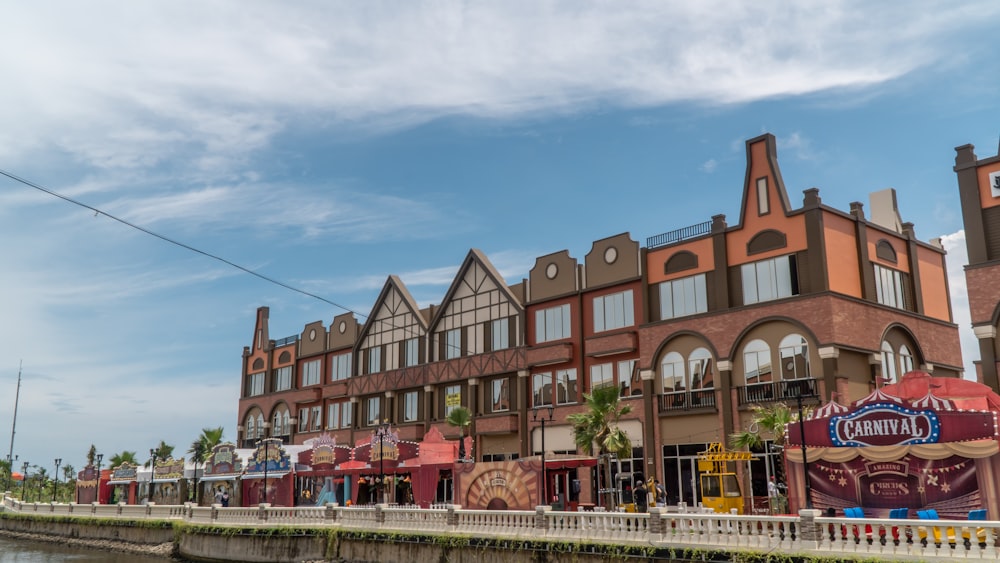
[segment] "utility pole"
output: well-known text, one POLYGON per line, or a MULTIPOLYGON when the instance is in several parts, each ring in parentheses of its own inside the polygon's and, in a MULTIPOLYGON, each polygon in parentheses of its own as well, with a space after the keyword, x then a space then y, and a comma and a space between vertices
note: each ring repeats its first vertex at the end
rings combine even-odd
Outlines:
MULTIPOLYGON (((15 404, 13 416, 11 435, 9 452, 7 458, 13 464, 13 456, 14 442, 16 427, 16 422, 19 400, 19 394, 21 383, 21 378, 23 359, 19 364, 18 378, 15 399, 15 404)), ((13 471, 13 465, 11 465, 11 471, 13 471)))

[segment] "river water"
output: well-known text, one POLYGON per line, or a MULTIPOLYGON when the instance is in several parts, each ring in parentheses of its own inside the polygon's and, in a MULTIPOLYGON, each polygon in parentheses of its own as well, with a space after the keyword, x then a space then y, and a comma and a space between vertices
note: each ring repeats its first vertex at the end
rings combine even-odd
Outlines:
POLYGON ((115 553, 69 546, 62 543, 54 543, 36 542, 0 537, 0 563, 151 563, 167 563, 169 559, 125 553, 115 553))

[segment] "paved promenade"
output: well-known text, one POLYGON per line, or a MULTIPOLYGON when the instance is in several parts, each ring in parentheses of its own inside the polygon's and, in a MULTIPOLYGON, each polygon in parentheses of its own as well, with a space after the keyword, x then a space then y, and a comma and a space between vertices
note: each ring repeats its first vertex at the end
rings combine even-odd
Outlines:
POLYGON ((233 508, 191 506, 66 504, 52 503, 22 503, 5 495, 2 507, 9 512, 50 516, 136 520, 175 520, 197 524, 250 526, 339 527, 348 530, 474 535, 483 538, 588 542, 679 549, 773 551, 821 556, 853 556, 861 558, 940 560, 1000 560, 1000 521, 860 519, 821 517, 819 511, 804 510, 797 516, 743 516, 653 509, 647 514, 608 512, 557 512, 541 506, 534 511, 500 511, 464 510, 457 506, 429 509, 380 505, 373 507, 274 507, 268 506, 233 508))

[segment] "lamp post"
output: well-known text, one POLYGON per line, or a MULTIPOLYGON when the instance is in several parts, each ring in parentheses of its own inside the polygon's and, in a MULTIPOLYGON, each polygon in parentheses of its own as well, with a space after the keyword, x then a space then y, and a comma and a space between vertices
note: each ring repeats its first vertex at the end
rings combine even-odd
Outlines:
POLYGON ((100 480, 101 474, 100 470, 103 458, 103 454, 100 453, 96 454, 97 467, 96 490, 96 502, 100 505, 100 480))
POLYGON ((55 469, 53 489, 52 498, 52 502, 55 502, 57 497, 58 481, 58 476, 59 468, 62 462, 62 458, 57 458, 54 460, 55 464, 55 469))
POLYGON ((269 454, 269 444, 266 439, 262 441, 264 448, 263 460, 264 466, 263 498, 263 503, 267 504, 267 492, 268 476, 269 454))
POLYGON ((27 471, 29 466, 29 462, 25 461, 22 466, 22 501, 27 502, 27 476, 28 478, 27 471))
POLYGON ((384 441, 389 432, 389 422, 382 422, 376 431, 376 436, 378 440, 378 451, 380 466, 380 474, 378 484, 378 501, 381 505, 385 503, 385 483, 384 460, 384 441))
POLYGON ((803 406, 802 402, 803 398, 803 387, 800 385, 798 395, 796 396, 798 411, 798 421, 800 433, 801 451, 803 459, 804 475, 805 504, 807 509, 813 509, 810 495, 811 483, 809 473, 809 466, 804 428, 803 406))
POLYGON ((147 503, 151 503, 153 499, 153 492, 155 480, 155 466, 157 459, 157 454, 156 450, 151 448, 150 450, 151 462, 151 467, 150 482, 147 503))
POLYGON ((549 503, 547 492, 547 473, 545 465, 545 425, 547 421, 552 421, 554 409, 552 405, 547 405, 547 419, 545 415, 538 417, 539 407, 533 408, 533 421, 540 421, 541 425, 541 454, 542 476, 542 496, 544 505, 549 503))

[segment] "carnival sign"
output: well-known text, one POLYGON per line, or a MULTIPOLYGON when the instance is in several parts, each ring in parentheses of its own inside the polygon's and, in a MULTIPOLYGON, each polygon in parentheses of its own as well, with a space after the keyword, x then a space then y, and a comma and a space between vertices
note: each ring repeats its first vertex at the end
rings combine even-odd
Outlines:
POLYGON ((886 446, 937 443, 940 439, 940 424, 936 412, 928 410, 917 411, 891 403, 876 403, 864 407, 848 414, 831 417, 829 425, 830 438, 834 445, 840 447, 886 446))

